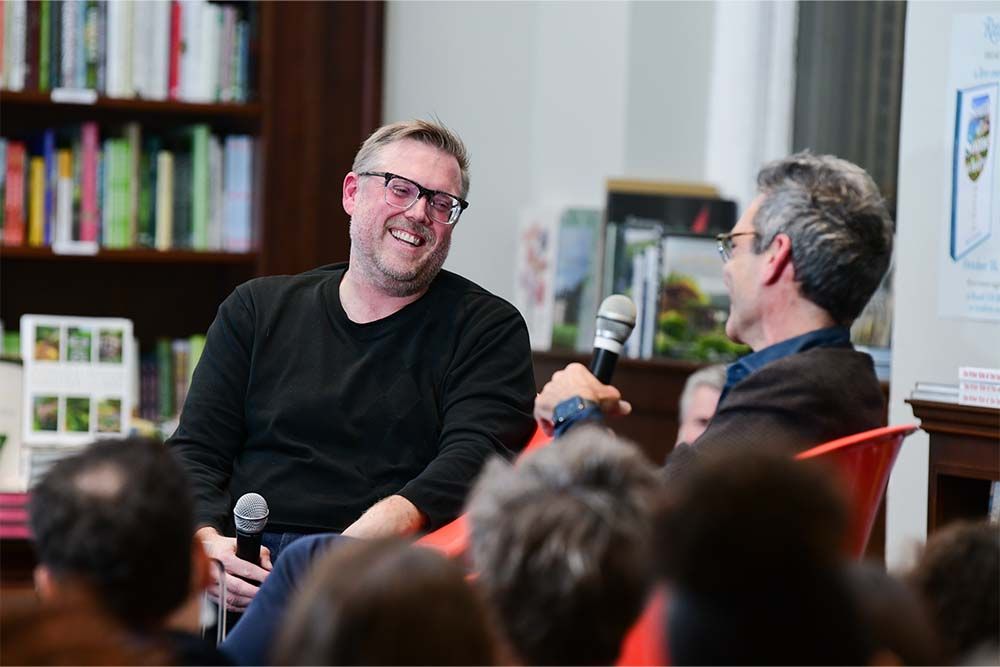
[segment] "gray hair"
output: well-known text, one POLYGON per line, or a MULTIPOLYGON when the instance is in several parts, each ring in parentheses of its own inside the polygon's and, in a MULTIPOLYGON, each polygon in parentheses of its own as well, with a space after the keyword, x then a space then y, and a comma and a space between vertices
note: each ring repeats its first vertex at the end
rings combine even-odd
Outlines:
POLYGON ((473 490, 468 507, 472 561, 480 575, 479 582, 497 612, 510 642, 525 664, 612 664, 623 637, 641 610, 649 584, 651 567, 647 551, 651 536, 651 504, 661 482, 651 463, 635 448, 600 428, 580 427, 572 433, 527 456, 513 467, 496 458, 488 463, 473 490))
POLYGON ((726 366, 721 363, 701 368, 689 376, 686 381, 679 402, 679 414, 681 421, 687 415, 694 392, 700 386, 708 386, 721 392, 725 385, 727 378, 726 366))
POLYGON ((457 194, 463 199, 467 198, 470 185, 469 172, 469 160, 467 150, 460 137, 440 123, 421 120, 410 120, 385 125, 379 128, 365 140, 355 157, 352 169, 355 173, 376 170, 381 151, 386 146, 392 143, 408 139, 417 141, 439 149, 454 157, 458 163, 461 173, 461 192, 457 194))
POLYGON ((877 185, 863 169, 843 159, 828 155, 817 155, 804 151, 766 165, 758 174, 758 188, 765 197, 752 223, 756 232, 754 251, 759 253, 768 247, 780 232, 791 238, 793 266, 803 296, 828 312, 837 323, 847 326, 857 317, 879 285, 889 266, 892 252, 894 225, 877 185))

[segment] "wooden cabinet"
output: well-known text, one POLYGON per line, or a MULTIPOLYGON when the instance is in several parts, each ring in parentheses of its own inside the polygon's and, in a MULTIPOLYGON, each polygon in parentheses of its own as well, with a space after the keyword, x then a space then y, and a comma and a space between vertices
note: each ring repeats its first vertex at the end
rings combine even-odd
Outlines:
POLYGON ((921 426, 929 435, 929 456, 927 530, 931 533, 950 522, 962 519, 981 519, 987 516, 992 482, 1000 480, 1000 410, 941 402, 911 399, 907 401, 912 407, 914 415, 921 420, 921 426))

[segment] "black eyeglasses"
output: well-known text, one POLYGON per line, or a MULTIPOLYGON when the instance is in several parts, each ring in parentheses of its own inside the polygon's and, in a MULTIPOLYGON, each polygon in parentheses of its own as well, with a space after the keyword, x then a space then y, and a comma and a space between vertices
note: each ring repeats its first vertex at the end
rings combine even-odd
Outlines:
POLYGON ((723 262, 727 262, 731 259, 733 252, 733 246, 732 239, 739 236, 750 235, 757 236, 757 233, 753 231, 732 233, 734 232, 719 234, 716 236, 717 248, 723 262))
POLYGON ((457 222, 461 214, 468 206, 468 202, 454 195, 445 192, 428 189, 410 179, 388 172, 362 172, 358 176, 375 176, 385 178, 384 195, 385 201, 388 205, 405 210, 409 209, 420 197, 425 197, 427 202, 427 214, 430 219, 441 224, 452 225, 457 222))

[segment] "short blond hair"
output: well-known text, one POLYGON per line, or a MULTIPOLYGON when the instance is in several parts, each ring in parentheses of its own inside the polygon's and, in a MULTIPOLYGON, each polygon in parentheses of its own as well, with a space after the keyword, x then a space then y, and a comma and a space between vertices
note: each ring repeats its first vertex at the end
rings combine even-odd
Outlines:
POLYGON ((467 197, 470 185, 468 153, 464 143, 456 134, 440 123, 415 119, 388 124, 379 128, 365 140, 355 157, 352 169, 355 173, 374 170, 382 148, 392 143, 406 139, 415 140, 444 151, 455 158, 460 168, 461 176, 461 191, 459 195, 463 200, 467 197))

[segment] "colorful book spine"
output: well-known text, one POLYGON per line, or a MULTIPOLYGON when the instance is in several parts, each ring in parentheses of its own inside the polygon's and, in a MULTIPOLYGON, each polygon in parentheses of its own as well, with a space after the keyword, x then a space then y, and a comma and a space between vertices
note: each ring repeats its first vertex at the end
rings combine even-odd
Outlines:
POLYGON ((39 63, 38 67, 39 85, 39 90, 44 91, 51 90, 50 71, 51 16, 51 4, 50 0, 41 0, 39 4, 39 12, 40 16, 39 29, 39 63))
POLYGON ((57 152, 57 166, 58 178, 56 190, 56 209, 55 228, 53 234, 54 242, 66 243, 73 240, 74 185, 73 178, 73 151, 68 149, 62 149, 57 152))
POLYGON ((167 251, 173 246, 173 188, 174 173, 173 154, 162 149, 157 155, 156 209, 155 232, 155 246, 158 250, 167 251))
POLYGON ((56 158, 56 138, 54 129, 47 129, 42 134, 44 166, 45 165, 43 188, 44 186, 43 240, 46 245, 51 244, 55 218, 55 190, 58 176, 56 158))
POLYGON ((19 246, 24 243, 25 231, 25 187, 27 159, 26 145, 20 141, 10 141, 7 148, 7 172, 5 180, 4 223, 4 244, 11 246, 19 246))
POLYGON ((197 250, 204 250, 208 248, 209 167, 209 147, 210 131, 208 125, 198 125, 193 127, 192 134, 191 179, 190 184, 192 195, 192 216, 191 220, 192 240, 192 247, 197 250))
POLYGON ((168 97, 172 100, 177 100, 181 98, 180 71, 181 67, 182 39, 182 3, 178 0, 173 0, 170 4, 169 49, 168 68, 168 97))
POLYGON ((31 157, 29 165, 29 203, 28 242, 29 246, 38 247, 45 244, 44 227, 46 179, 45 159, 41 157, 31 157))
POLYGON ((27 6, 27 19, 26 42, 25 89, 30 90, 38 90, 39 86, 40 36, 40 13, 41 7, 38 2, 29 2, 27 6))
POLYGON ((172 359, 172 345, 170 339, 157 339, 155 352, 157 368, 158 396, 158 414, 161 419, 169 419, 175 416, 174 390, 175 386, 172 359))
POLYGON ((97 124, 93 122, 87 122, 81 126, 81 143, 82 147, 81 164, 81 196, 80 241, 98 241, 99 216, 98 203, 98 169, 99 133, 97 124))

